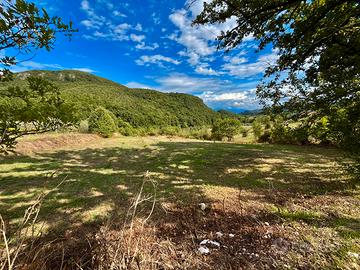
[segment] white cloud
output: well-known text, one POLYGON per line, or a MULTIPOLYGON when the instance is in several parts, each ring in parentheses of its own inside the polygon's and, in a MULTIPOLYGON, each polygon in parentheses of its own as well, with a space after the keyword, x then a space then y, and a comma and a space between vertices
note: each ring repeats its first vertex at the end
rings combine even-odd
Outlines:
POLYGON ((227 80, 215 78, 202 78, 189 76, 181 73, 175 73, 168 76, 155 79, 155 80, 159 85, 158 89, 165 92, 176 92, 193 94, 204 100, 207 105, 217 108, 235 108, 252 109, 259 108, 260 106, 255 94, 255 88, 257 84, 257 81, 252 81, 238 84, 227 80))
POLYGON ((216 76, 220 75, 220 73, 214 70, 210 67, 207 66, 209 65, 204 65, 206 66, 198 66, 195 70, 196 73, 203 75, 211 75, 216 76))
MULTIPOLYGON (((130 39, 130 31, 142 31, 142 27, 139 23, 134 26, 127 23, 115 23, 110 16, 106 18, 97 14, 98 11, 91 7, 89 1, 85 0, 82 0, 80 8, 84 11, 87 16, 87 19, 80 21, 81 25, 85 26, 88 31, 93 31, 84 35, 85 38, 94 40, 99 39, 105 39, 113 41, 121 41, 130 39)), ((104 6, 111 10, 112 10, 114 6, 108 5, 108 2, 100 1, 98 6, 102 7, 104 6)), ((119 17, 125 17, 127 16, 116 10, 111 12, 113 15, 119 17)))
POLYGON ((135 42, 141 43, 145 38, 145 37, 146 36, 142 35, 131 34, 130 37, 131 40, 135 42))
POLYGON ((70 69, 74 70, 90 73, 95 73, 96 71, 92 69, 88 68, 72 68, 70 69))
POLYGON ((204 97, 204 99, 211 101, 230 101, 228 100, 237 101, 242 101, 247 99, 248 97, 247 92, 239 92, 235 93, 225 93, 216 95, 216 94, 211 93, 206 93, 204 97))
POLYGON ((134 29, 137 31, 142 31, 143 29, 141 24, 139 23, 138 22, 134 29))
POLYGON ((133 82, 126 83, 128 84, 124 85, 130 88, 134 88, 147 89, 151 89, 151 87, 147 85, 140 83, 132 81, 133 82))
MULTIPOLYGON (((176 27, 177 26, 179 30, 179 34, 174 33, 167 38, 174 40, 186 48, 183 55, 189 57, 189 63, 192 65, 197 65, 201 57, 212 55, 216 52, 216 47, 214 43, 216 39, 216 37, 220 35, 222 31, 230 30, 236 26, 236 21, 234 16, 223 23, 219 24, 193 26, 192 23, 193 19, 202 11, 202 5, 204 1, 190 1, 185 2, 189 7, 189 11, 185 10, 186 9, 177 10, 168 17, 176 27)), ((208 0, 204 2, 211 2, 208 0)))
POLYGON ((128 16, 116 10, 115 9, 112 13, 113 15, 117 17, 121 17, 125 18, 128 16))
POLYGON ((224 60, 228 62, 222 66, 222 70, 228 74, 240 78, 247 78, 261 74, 265 72, 266 68, 274 64, 278 58, 278 53, 274 50, 269 54, 263 55, 258 58, 256 62, 248 62, 247 58, 237 56, 233 57, 224 57, 224 60))
POLYGON ((172 59, 172 58, 157 54, 158 55, 147 56, 149 55, 144 55, 140 57, 141 58, 135 61, 137 65, 145 65, 156 64, 160 66, 162 66, 163 62, 171 63, 175 65, 179 65, 180 63, 179 61, 172 59))
POLYGON ((21 72, 29 70, 45 70, 49 69, 66 70, 76 70, 91 73, 97 72, 95 70, 85 67, 65 67, 61 65, 57 64, 37 63, 39 62, 29 61, 24 61, 15 66, 13 66, 12 71, 15 72, 21 72))
POLYGON ((141 50, 154 50, 158 48, 159 48, 159 44, 158 43, 154 43, 151 45, 145 45, 145 43, 143 42, 139 43, 141 44, 137 44, 135 48, 141 50))

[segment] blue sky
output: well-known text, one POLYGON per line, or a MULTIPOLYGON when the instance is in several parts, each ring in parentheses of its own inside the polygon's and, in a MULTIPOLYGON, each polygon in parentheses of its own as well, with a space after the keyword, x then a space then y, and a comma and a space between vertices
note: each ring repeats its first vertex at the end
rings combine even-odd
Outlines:
POLYGON ((199 1, 190 6, 186 0, 75 0, 39 0, 34 2, 48 10, 50 14, 62 17, 65 21, 72 20, 79 32, 74 34, 71 42, 62 37, 58 38, 55 49, 50 52, 38 51, 35 57, 18 65, 14 71, 23 71, 31 69, 77 69, 92 73, 112 80, 130 87, 155 89, 165 92, 181 92, 199 96, 209 106, 215 109, 226 109, 236 111, 243 109, 255 109, 259 107, 255 94, 255 89, 267 66, 278 58, 276 52, 270 48, 255 54, 256 41, 250 36, 237 48, 228 53, 216 50, 216 36, 223 30, 231 29, 237 22, 232 18, 223 24, 218 25, 191 27, 192 19, 201 11, 203 1, 199 1))

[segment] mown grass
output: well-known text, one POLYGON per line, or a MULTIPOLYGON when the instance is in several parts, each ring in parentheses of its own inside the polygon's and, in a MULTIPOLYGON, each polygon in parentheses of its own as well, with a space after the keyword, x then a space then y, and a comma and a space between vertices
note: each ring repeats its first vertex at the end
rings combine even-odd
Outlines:
POLYGON ((30 154, 2 157, 0 163, 0 214, 14 226, 22 218, 24 211, 33 201, 39 193, 50 190, 65 178, 67 180, 49 195, 42 206, 40 219, 45 222, 48 232, 59 233, 69 228, 88 223, 101 222, 110 216, 119 216, 127 210, 130 200, 137 192, 147 172, 157 183, 157 195, 159 203, 154 215, 159 219, 164 215, 163 205, 184 205, 226 200, 230 202, 235 201, 240 190, 242 203, 251 210, 258 209, 279 218, 278 222, 288 222, 296 224, 304 224, 316 232, 325 228, 339 235, 347 245, 353 246, 352 251, 358 248, 360 216, 358 193, 349 183, 349 178, 338 162, 341 157, 336 149, 311 146, 287 146, 260 144, 218 143, 162 137, 133 138, 116 137, 109 139, 97 139, 93 141, 66 146, 30 154))

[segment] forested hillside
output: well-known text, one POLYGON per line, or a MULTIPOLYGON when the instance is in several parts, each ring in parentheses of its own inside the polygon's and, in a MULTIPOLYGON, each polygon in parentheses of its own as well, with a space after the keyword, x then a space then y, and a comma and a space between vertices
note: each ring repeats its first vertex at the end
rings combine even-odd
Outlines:
POLYGON ((165 126, 194 127, 208 125, 217 117, 217 113, 206 106, 200 98, 186 94, 174 93, 164 93, 152 90, 138 89, 131 89, 119 84, 91 74, 83 72, 70 70, 62 71, 30 71, 16 74, 14 82, 8 83, 2 83, 2 88, 12 85, 18 85, 26 88, 27 81, 26 78, 30 76, 39 76, 52 82, 60 88, 62 97, 66 102, 75 103, 80 115, 80 119, 86 119, 93 110, 99 106, 102 106, 114 113, 117 117, 129 123, 134 127, 165 126))

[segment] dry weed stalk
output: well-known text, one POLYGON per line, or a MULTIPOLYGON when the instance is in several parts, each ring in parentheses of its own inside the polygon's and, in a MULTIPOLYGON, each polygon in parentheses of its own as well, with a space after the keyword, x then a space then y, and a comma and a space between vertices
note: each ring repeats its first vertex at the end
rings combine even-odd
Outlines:
MULTIPOLYGON (((42 203, 47 196, 52 192, 58 188, 65 182, 67 177, 65 177, 57 186, 50 190, 46 192, 42 192, 36 199, 26 210, 19 226, 12 236, 8 236, 7 227, 5 221, 0 213, 0 231, 1 237, 0 248, 2 245, 6 248, 0 250, 0 270, 12 270, 17 268, 16 264, 20 254, 26 249, 28 250, 32 250, 35 242, 41 235, 43 228, 44 224, 42 224, 40 229, 36 234, 36 226, 42 203), (31 239, 30 245, 26 240, 31 239)), ((50 178, 53 178, 57 172, 57 171, 50 175, 50 178)))
MULTIPOLYGON (((137 213, 138 207, 144 202, 152 200, 152 204, 151 209, 145 219, 140 221, 140 225, 137 229, 143 234, 145 225, 153 213, 155 207, 156 201, 156 182, 151 179, 148 171, 144 174, 144 179, 141 186, 136 198, 128 210, 126 217, 130 217, 130 221, 126 220, 123 225, 120 236, 120 239, 118 239, 116 248, 115 253, 110 265, 110 269, 116 269, 115 265, 121 265, 126 266, 126 269, 129 269, 130 267, 138 257, 139 252, 139 248, 141 237, 134 237, 134 225, 137 213), (147 183, 151 184, 153 188, 153 195, 145 197, 143 194, 144 188, 147 183), (125 241, 127 244, 125 252, 124 251, 122 245, 125 241), (126 228, 130 222, 129 229, 128 231, 126 228), (129 233, 125 237, 125 232, 129 233), (119 259, 119 254, 121 256, 119 259)), ((137 260, 137 266, 139 263, 137 260)))

